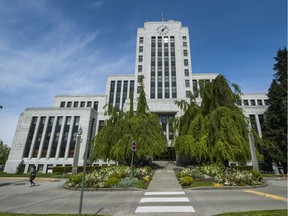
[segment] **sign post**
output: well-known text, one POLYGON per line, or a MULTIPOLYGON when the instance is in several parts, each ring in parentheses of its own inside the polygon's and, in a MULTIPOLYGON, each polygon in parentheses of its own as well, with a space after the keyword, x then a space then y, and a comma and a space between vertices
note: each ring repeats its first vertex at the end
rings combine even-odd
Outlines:
POLYGON ((136 150, 137 146, 136 142, 134 141, 132 141, 131 149, 132 153, 132 155, 131 159, 132 157, 131 162, 131 176, 130 176, 132 180, 133 174, 133 168, 134 154, 136 150))

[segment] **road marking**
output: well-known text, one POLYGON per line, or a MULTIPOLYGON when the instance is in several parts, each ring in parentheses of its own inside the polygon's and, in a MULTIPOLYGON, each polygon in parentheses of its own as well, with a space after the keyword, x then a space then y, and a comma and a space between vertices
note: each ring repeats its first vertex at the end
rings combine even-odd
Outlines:
POLYGON ((145 192, 144 196, 145 195, 149 195, 147 196, 152 195, 185 195, 185 192, 184 191, 181 191, 177 192, 145 192))
POLYGON ((284 197, 279 196, 271 194, 269 194, 262 192, 251 190, 244 190, 244 192, 246 192, 256 194, 262 196, 268 197, 274 199, 283 201, 288 202, 288 199, 284 197))
POLYGON ((191 206, 140 206, 139 208, 138 206, 135 212, 136 213, 161 213, 174 212, 172 213, 181 212, 195 212, 194 208, 191 206))
POLYGON ((164 197, 158 198, 155 197, 151 198, 142 198, 140 201, 140 203, 153 202, 189 202, 189 199, 186 197, 164 197))

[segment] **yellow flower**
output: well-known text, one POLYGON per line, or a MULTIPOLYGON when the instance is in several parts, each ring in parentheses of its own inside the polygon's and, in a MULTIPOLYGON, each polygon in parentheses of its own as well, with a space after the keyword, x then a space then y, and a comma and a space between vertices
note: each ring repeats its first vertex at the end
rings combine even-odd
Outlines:
POLYGON ((219 187, 224 186, 222 184, 218 183, 213 183, 214 188, 215 187, 219 187))

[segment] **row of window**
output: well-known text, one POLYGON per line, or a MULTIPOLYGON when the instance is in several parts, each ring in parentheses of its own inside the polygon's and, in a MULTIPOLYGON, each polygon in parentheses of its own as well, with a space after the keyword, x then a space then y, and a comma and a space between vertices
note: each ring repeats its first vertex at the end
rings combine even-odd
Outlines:
POLYGON ((73 104, 73 107, 77 108, 78 107, 91 107, 95 110, 98 111, 98 106, 99 102, 97 101, 93 101, 93 108, 92 105, 92 101, 80 101, 82 102, 76 101, 69 101, 67 102, 63 101, 60 103, 60 107, 62 108, 66 107, 67 108, 72 107, 73 104))
POLYGON ((55 158, 58 146, 60 145, 58 157, 64 157, 66 150, 66 146, 69 146, 68 157, 73 157, 77 134, 80 120, 80 116, 74 116, 74 118, 70 116, 65 117, 61 116, 56 117, 52 116, 47 117, 41 116, 39 122, 37 126, 38 118, 40 117, 32 117, 31 125, 30 126, 27 137, 23 154, 23 157, 28 157, 30 153, 32 147, 32 157, 38 157, 43 158, 50 157, 55 158), (70 141, 69 145, 68 144, 69 134, 71 134, 70 141), (47 155, 49 147, 50 149, 49 155, 47 155), (62 130, 62 137, 59 136, 62 130), (49 120, 45 125, 47 119, 49 120), (42 142, 42 148, 40 145, 42 142))
POLYGON ((249 99, 244 99, 237 102, 238 107, 239 106, 256 106, 256 101, 258 106, 264 106, 262 105, 268 106, 269 104, 268 105, 268 100, 266 99, 253 99, 247 100, 249 99))
POLYGON ((125 81, 119 80, 116 82, 117 81, 112 80, 110 84, 109 100, 109 104, 110 104, 118 108, 118 109, 122 109, 126 99, 129 97, 129 93, 132 94, 133 94, 134 90, 134 80, 130 80, 130 86, 128 86, 129 82, 128 80, 123 80, 125 81), (122 98, 122 104, 121 101, 121 96, 122 98), (122 86, 123 84, 123 88, 122 90, 122 86), (116 93, 115 91, 116 89, 116 93))

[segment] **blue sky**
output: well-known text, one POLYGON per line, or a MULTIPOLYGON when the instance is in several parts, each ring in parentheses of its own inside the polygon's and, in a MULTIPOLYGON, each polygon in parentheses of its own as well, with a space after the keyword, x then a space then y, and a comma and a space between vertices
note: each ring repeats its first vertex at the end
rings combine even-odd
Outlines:
POLYGON ((164 19, 181 21, 183 26, 189 27, 193 73, 210 72, 222 73, 229 81, 240 85, 243 92, 267 92, 274 75, 273 66, 277 50, 287 46, 287 0, 127 0, 2 0, 0 4, 0 104, 3 108, 0 112, 0 138, 6 144, 11 145, 19 116, 27 107, 51 107, 55 95, 64 94, 104 94, 107 76, 113 74, 130 74, 134 73, 137 27, 143 27, 145 21, 161 21, 161 10, 164 14, 164 19))

